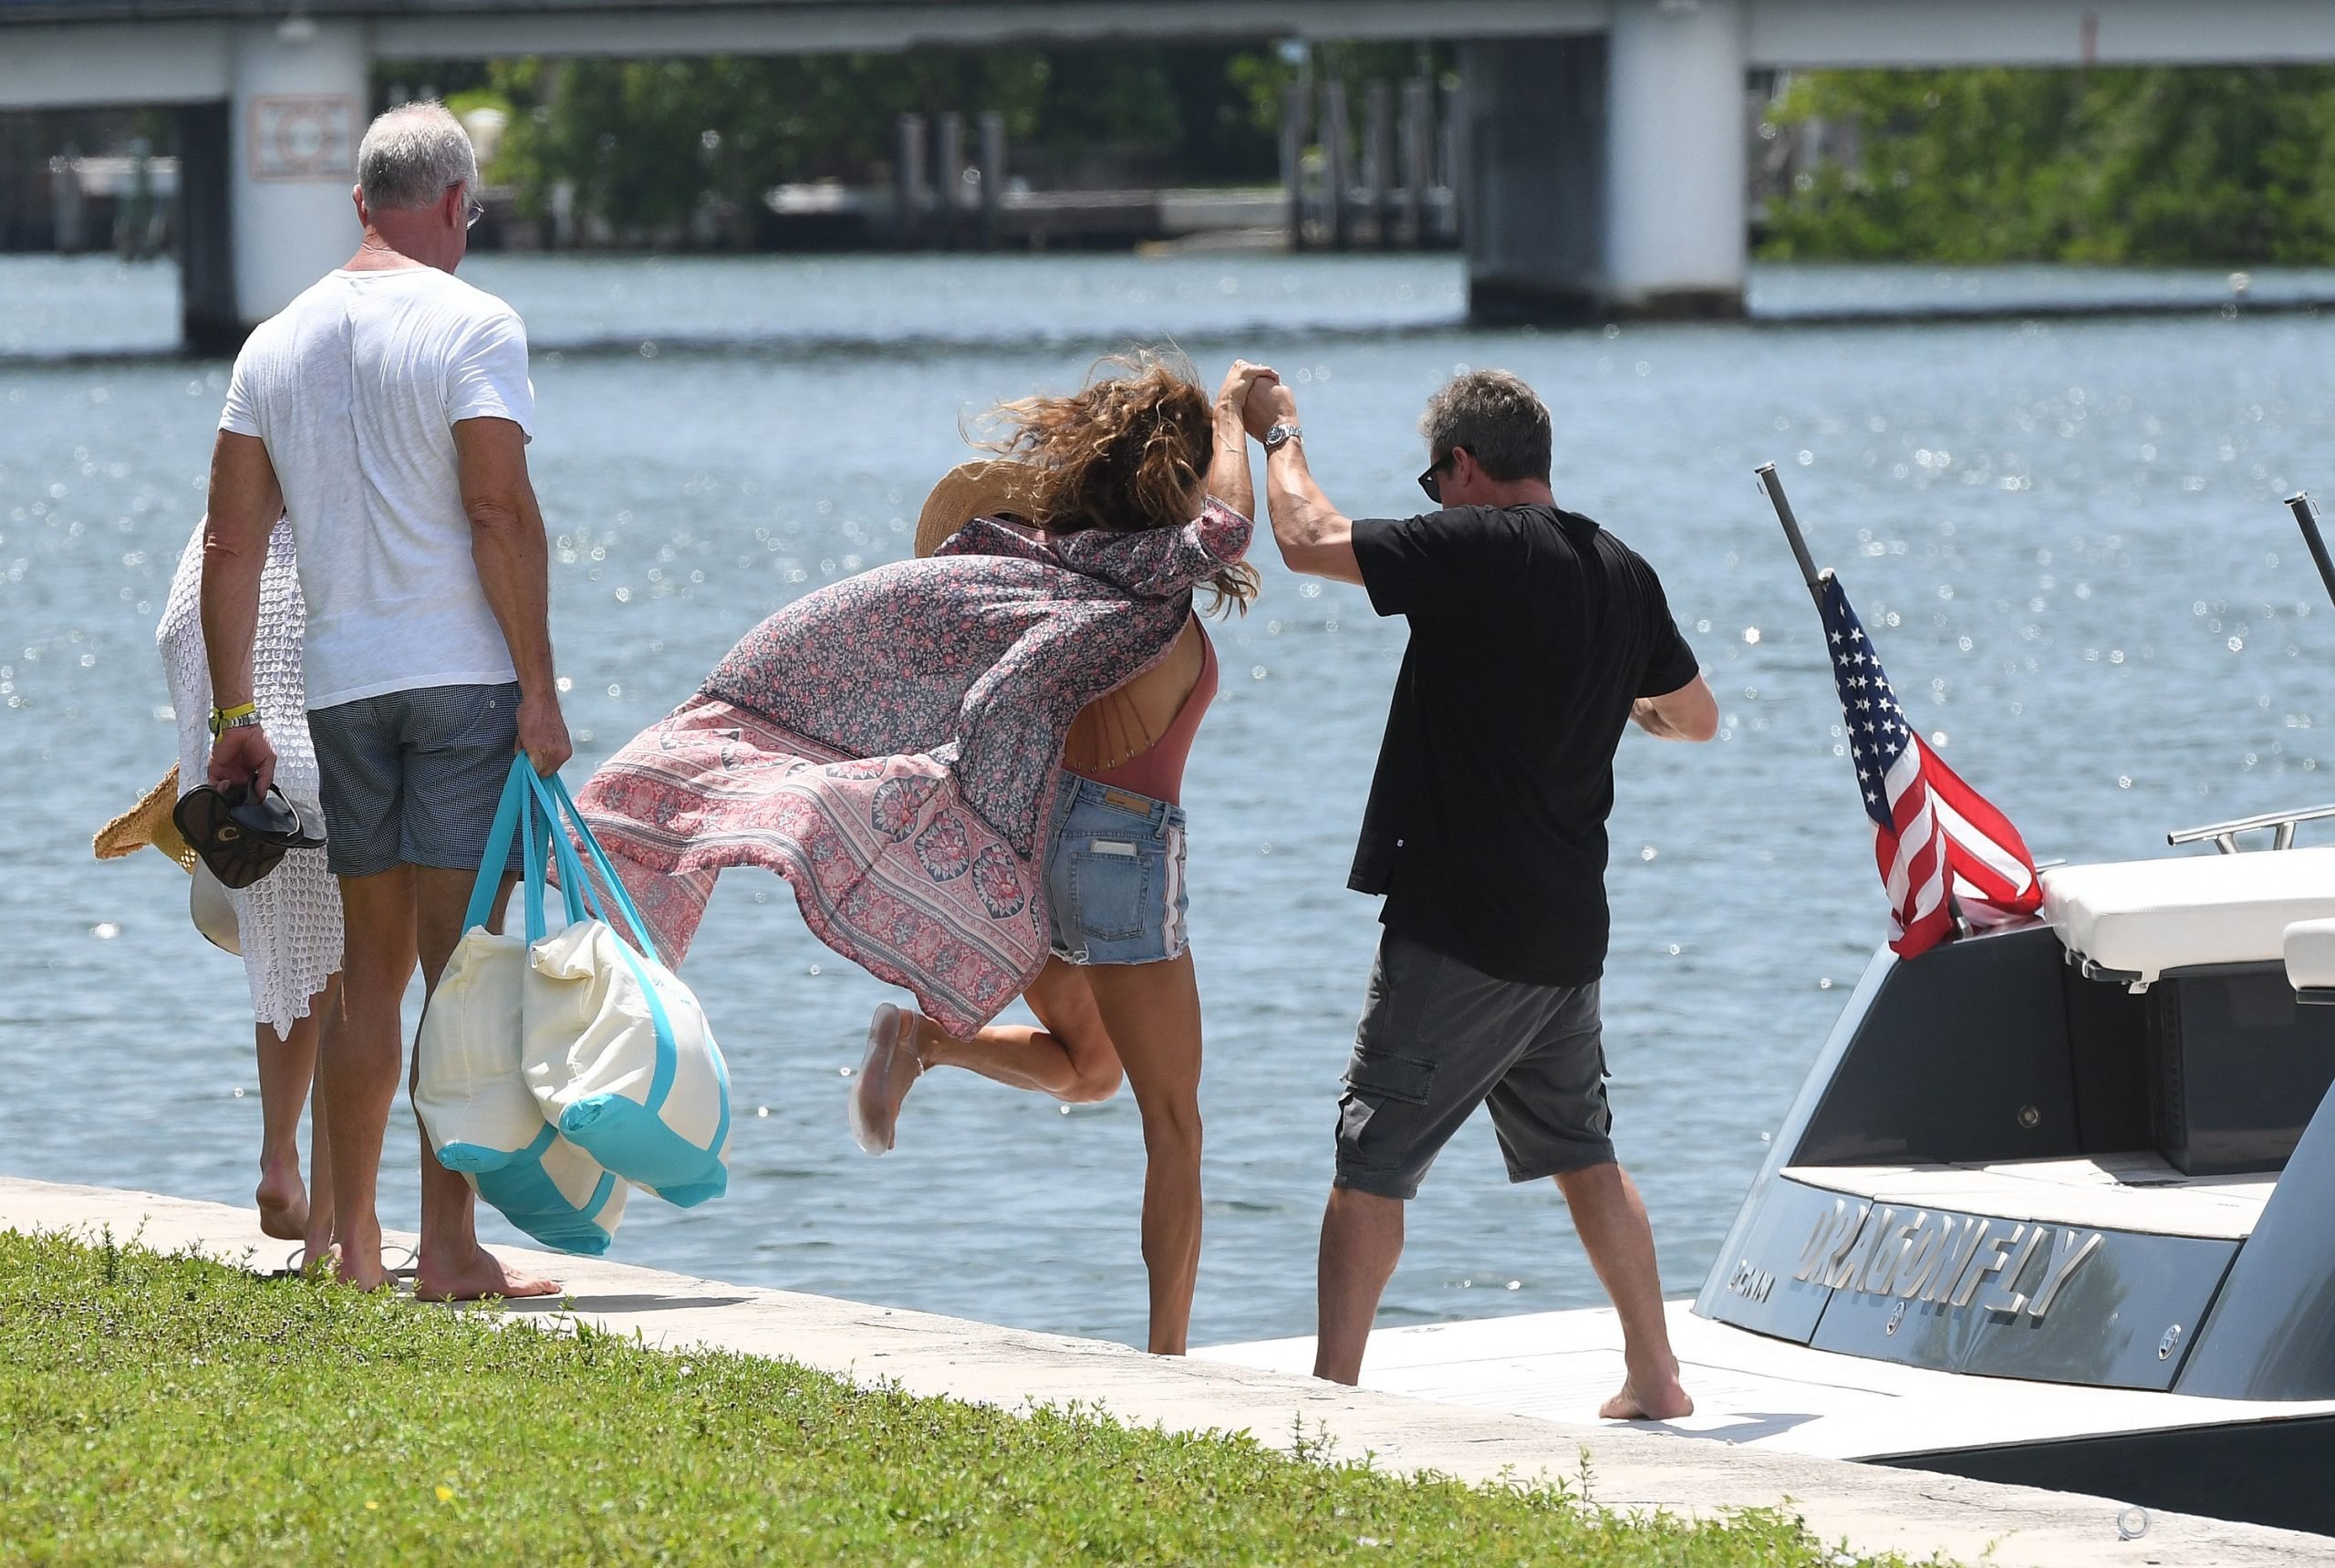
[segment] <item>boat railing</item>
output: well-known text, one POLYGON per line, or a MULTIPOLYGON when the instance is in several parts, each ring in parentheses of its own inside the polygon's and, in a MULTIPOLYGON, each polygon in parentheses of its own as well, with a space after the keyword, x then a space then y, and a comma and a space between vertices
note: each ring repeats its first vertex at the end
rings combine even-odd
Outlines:
POLYGON ((2293 847, 2297 825, 2304 822, 2335 817, 2335 804, 2271 812, 2224 822, 2169 832, 2166 840, 2172 846, 2211 839, 2221 855, 2241 852, 2236 837, 2240 834, 2266 830, 2273 831, 2272 850, 2285 850, 2293 847))

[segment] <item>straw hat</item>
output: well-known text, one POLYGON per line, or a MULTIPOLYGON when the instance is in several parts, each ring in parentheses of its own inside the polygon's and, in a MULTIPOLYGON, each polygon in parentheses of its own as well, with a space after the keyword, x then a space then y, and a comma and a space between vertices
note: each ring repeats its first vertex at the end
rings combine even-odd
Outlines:
POLYGON ((138 848, 151 846, 191 873, 190 916, 198 931, 214 945, 233 954, 240 954, 239 919, 223 887, 202 864, 174 825, 173 811, 179 797, 179 771, 175 765, 135 806, 101 828, 93 837, 93 850, 99 859, 116 859, 134 855, 138 848))
POLYGON ((223 886, 198 858, 192 868, 190 891, 190 918, 197 929, 210 943, 231 954, 241 956, 239 916, 223 886))
POLYGON ((929 494, 919 515, 913 551, 918 557, 930 556, 939 545, 976 517, 1006 515, 1028 520, 1034 515, 1035 470, 1029 464, 1003 458, 965 462, 946 473, 929 494))
POLYGON ((93 850, 98 859, 112 859, 131 856, 140 847, 150 846, 191 872, 198 858, 174 826, 171 813, 179 796, 179 771, 176 765, 131 808, 105 826, 93 836, 93 850))

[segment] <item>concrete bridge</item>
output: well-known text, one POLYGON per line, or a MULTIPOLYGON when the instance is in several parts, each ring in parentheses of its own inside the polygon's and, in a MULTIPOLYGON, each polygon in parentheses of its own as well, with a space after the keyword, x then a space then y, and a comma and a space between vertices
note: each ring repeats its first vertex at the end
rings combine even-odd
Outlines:
POLYGON ((1567 320, 1632 315, 1728 317, 1742 311, 1747 230, 1748 73, 1756 68, 2322 62, 2335 59, 2335 4, 2328 0, 0 0, 0 109, 157 104, 177 109, 183 165, 182 288, 189 345, 227 348, 351 248, 350 163, 368 110, 368 69, 375 58, 795 54, 1133 38, 1441 39, 1458 43, 1464 81, 1464 180, 1472 312, 1482 321, 1567 320))

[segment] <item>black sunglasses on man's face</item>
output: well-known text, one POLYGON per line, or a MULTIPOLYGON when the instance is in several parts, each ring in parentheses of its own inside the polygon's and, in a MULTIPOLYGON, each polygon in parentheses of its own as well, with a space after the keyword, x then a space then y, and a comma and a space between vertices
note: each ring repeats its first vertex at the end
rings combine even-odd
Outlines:
POLYGON ((1440 493, 1441 476, 1452 466, 1454 455, 1465 449, 1456 448, 1437 460, 1417 477, 1417 483, 1430 501, 1439 506, 1444 504, 1440 493))

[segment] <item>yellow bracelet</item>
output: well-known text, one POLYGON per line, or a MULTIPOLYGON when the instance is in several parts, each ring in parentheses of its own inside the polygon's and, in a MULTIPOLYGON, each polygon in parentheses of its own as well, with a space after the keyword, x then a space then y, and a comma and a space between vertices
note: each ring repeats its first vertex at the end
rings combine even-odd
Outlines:
POLYGON ((256 701, 247 701, 224 710, 214 707, 210 717, 209 727, 214 738, 236 721, 256 713, 256 701))

